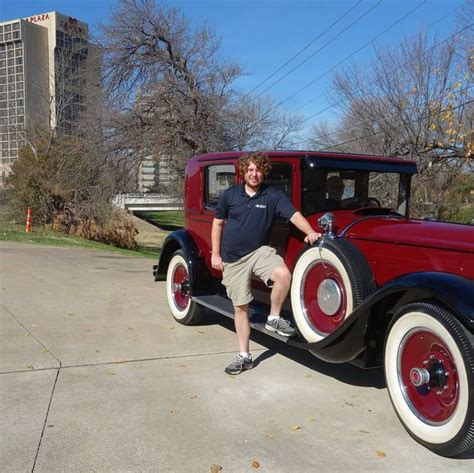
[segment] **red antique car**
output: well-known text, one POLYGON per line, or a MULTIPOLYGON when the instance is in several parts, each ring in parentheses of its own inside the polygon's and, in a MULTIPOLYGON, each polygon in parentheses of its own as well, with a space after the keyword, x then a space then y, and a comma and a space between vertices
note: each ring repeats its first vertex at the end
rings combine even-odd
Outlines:
MULTIPOLYGON (((383 365, 389 394, 398 417, 411 436, 431 450, 445 456, 459 456, 474 449, 474 226, 410 219, 409 212, 411 177, 417 172, 415 162, 394 158, 347 154, 298 151, 268 151, 273 168, 266 182, 278 187, 324 236, 317 245, 307 246, 300 231, 286 222, 275 222, 270 244, 283 256, 292 273, 292 285, 284 316, 294 321, 298 335, 289 339, 270 333, 291 345, 308 350, 320 359, 335 363, 352 362, 368 368, 383 365), (344 186, 339 200, 332 199, 327 186, 336 180, 344 186)), ((171 233, 165 241, 158 264, 154 268, 155 280, 165 280, 169 307, 175 319, 182 324, 196 324, 201 320, 203 306, 233 318, 233 308, 221 283, 221 273, 211 268, 211 228, 215 207, 222 192, 232 184, 242 182, 237 161, 242 152, 197 155, 187 164, 185 182, 185 229, 171 233)), ((269 299, 267 287, 255 279, 253 285, 254 299, 251 310, 251 326, 263 332, 269 299)))

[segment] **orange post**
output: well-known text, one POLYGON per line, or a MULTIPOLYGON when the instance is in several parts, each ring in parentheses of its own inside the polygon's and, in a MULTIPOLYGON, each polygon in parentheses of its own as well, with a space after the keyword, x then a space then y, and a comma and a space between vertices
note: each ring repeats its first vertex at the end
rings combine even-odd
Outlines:
POLYGON ((26 227, 25 231, 28 233, 29 232, 31 232, 31 210, 28 206, 27 212, 26 223, 26 227))

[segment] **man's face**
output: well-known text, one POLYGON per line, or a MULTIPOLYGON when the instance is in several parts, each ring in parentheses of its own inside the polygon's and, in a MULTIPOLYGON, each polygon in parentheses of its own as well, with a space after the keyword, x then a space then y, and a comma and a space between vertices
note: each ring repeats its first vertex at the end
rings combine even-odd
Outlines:
POLYGON ((251 161, 244 176, 244 180, 248 187, 253 188, 257 188, 263 183, 265 176, 264 172, 260 169, 258 169, 256 165, 251 161))

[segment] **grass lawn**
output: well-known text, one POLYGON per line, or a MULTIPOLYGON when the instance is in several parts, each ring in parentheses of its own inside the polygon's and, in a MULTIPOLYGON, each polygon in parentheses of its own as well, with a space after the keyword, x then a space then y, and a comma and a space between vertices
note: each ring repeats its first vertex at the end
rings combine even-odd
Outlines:
POLYGON ((145 211, 141 212, 135 212, 135 215, 148 221, 158 226, 158 227, 170 230, 176 229, 184 227, 184 211, 145 211))
POLYGON ((25 225, 16 223, 11 221, 8 216, 8 210, 3 207, 0 210, 0 240, 4 240, 35 244, 93 249, 111 252, 129 256, 151 258, 155 259, 159 256, 161 247, 139 247, 137 251, 127 250, 104 244, 61 233, 58 233, 46 228, 38 226, 33 226, 30 233, 25 233, 25 225))

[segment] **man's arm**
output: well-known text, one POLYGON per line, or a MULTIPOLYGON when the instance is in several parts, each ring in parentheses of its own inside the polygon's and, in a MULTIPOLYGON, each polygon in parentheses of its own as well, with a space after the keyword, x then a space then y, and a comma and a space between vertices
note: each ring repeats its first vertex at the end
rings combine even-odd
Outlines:
POLYGON ((219 270, 223 271, 223 267, 222 260, 220 255, 221 245, 221 240, 223 229, 224 219, 220 219, 214 218, 212 226, 211 237, 212 248, 211 263, 212 267, 219 270))
POLYGON ((308 221, 301 213, 297 211, 290 219, 291 223, 292 223, 301 231, 306 234, 304 241, 310 244, 314 244, 322 235, 321 233, 315 231, 312 227, 308 221))

